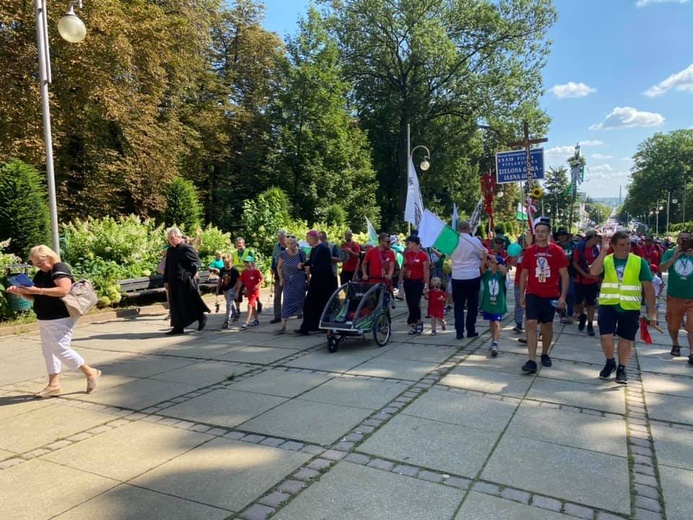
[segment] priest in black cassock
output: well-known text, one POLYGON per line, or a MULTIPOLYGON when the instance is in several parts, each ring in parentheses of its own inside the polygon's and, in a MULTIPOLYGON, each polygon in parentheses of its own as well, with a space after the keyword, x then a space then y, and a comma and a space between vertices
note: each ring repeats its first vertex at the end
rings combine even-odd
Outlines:
POLYGON ((205 313, 211 312, 201 297, 196 276, 201 264, 200 258, 194 248, 183 240, 181 231, 174 227, 167 230, 167 236, 170 246, 167 251, 164 278, 169 300, 171 323, 172 328, 166 335, 184 334, 184 328, 198 320, 198 330, 202 330, 206 326, 207 317, 205 313))
POLYGON ((307 335, 315 331, 319 331, 319 324, 322 313, 332 294, 337 288, 336 278, 332 271, 332 254, 329 247, 319 241, 318 231, 312 230, 307 233, 306 239, 311 247, 310 255, 304 267, 309 276, 308 290, 304 306, 304 319, 299 329, 294 330, 298 334, 307 335))

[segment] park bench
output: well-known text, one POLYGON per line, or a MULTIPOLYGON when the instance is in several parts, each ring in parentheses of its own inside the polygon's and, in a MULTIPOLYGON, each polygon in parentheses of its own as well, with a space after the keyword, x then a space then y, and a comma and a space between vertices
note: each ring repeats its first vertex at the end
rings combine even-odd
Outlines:
MULTIPOLYGON (((150 296, 165 293, 163 275, 156 274, 146 277, 142 277, 122 280, 118 282, 121 295, 128 298, 135 298, 143 296, 150 296)), ((201 292, 205 293, 214 292, 217 284, 216 278, 210 279, 210 271, 199 271, 199 283, 201 292)))

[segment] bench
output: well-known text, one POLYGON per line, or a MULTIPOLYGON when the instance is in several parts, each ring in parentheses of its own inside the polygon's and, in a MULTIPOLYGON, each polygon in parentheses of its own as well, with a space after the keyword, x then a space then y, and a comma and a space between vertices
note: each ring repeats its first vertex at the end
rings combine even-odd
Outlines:
MULTIPOLYGON (((163 275, 156 274, 148 277, 144 277, 122 280, 118 282, 121 294, 125 297, 130 298, 135 298, 143 296, 149 296, 161 294, 165 292, 163 275)), ((216 278, 210 279, 211 272, 207 270, 200 271, 198 279, 201 292, 207 293, 216 291, 217 282, 216 278)))

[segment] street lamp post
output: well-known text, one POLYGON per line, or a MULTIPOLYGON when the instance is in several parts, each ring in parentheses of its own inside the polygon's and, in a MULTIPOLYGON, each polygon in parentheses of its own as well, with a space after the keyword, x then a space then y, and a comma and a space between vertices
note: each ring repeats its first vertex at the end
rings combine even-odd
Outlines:
MULTIPOLYGON (((60 252, 56 190, 54 168, 49 95, 48 88, 52 81, 50 63, 50 57, 46 0, 35 0, 36 27, 39 71, 44 139, 46 152, 46 168, 51 224, 51 231, 53 248, 56 252, 60 252)), ((77 43, 82 41, 86 35, 86 28, 84 24, 74 13, 74 5, 82 6, 82 0, 74 1, 70 2, 68 12, 61 19, 58 24, 59 33, 64 39, 72 43, 77 43)))

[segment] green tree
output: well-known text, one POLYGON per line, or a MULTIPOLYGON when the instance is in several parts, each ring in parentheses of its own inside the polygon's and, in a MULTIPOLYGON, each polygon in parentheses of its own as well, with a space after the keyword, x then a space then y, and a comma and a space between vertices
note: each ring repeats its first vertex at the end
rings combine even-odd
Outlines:
POLYGON ((432 151, 432 168, 422 176, 423 203, 449 207, 450 199, 464 202, 466 208, 472 207, 478 197, 478 178, 490 156, 483 153, 484 135, 477 129, 480 121, 498 131, 502 142, 512 135, 518 138, 521 119, 528 119, 534 132, 542 132, 548 118, 538 109, 542 86, 540 74, 548 49, 545 33, 557 17, 550 0, 504 0, 498 1, 437 0, 397 2, 385 0, 331 0, 335 31, 339 39, 346 75, 354 84, 354 96, 363 128, 368 132, 374 152, 374 164, 379 182, 378 199, 387 228, 400 222, 406 193, 407 158, 407 124, 412 127, 412 144, 426 144, 432 151))
POLYGON ((570 206, 572 197, 570 182, 568 178, 568 173, 566 167, 551 167, 547 173, 543 182, 544 192, 544 201, 545 212, 550 216, 554 222, 554 227, 561 226, 567 227, 567 223, 569 219, 570 206))
POLYGON ((36 169, 18 160, 14 160, 0 165, 0 241, 11 240, 5 252, 15 254, 26 259, 32 246, 48 243, 50 236, 50 221, 47 203, 48 197, 42 178, 36 169))
POLYGON ((183 230, 189 233, 194 233, 201 224, 202 207, 199 201, 197 190, 192 182, 186 179, 180 178, 176 178, 169 185, 166 197, 166 209, 163 216, 164 220, 166 226, 177 225, 183 230))
POLYGON ((264 255, 271 255, 277 231, 281 229, 286 229, 290 221, 289 208, 290 204, 287 195, 279 188, 274 187, 267 190, 253 199, 247 199, 244 203, 243 212, 241 218, 242 232, 247 244, 264 255))

